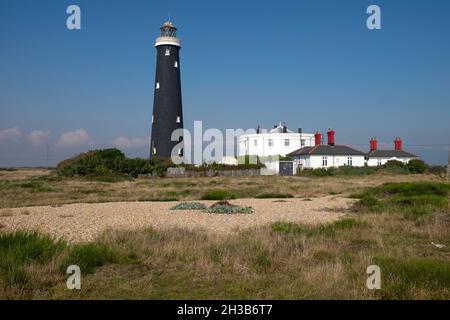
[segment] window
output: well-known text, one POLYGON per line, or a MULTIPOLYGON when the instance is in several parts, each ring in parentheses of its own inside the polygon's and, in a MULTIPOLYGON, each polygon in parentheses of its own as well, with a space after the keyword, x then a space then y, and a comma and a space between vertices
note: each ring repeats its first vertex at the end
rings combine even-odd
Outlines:
POLYGON ((180 123, 181 121, 180 116, 177 116, 176 121, 176 123, 180 123))
POLYGON ((152 124, 154 121, 154 115, 152 115, 152 124))
POLYGON ((156 84, 156 89, 159 89, 160 88, 160 84, 158 81, 156 84))
POLYGON ((271 147, 273 146, 273 139, 268 139, 268 146, 271 147))
POLYGON ((165 51, 165 56, 170 56, 170 49, 167 48, 165 51))
POLYGON ((153 147, 153 151, 152 149, 154 156, 156 153, 156 147, 153 147))
POLYGON ((327 167, 328 165, 327 161, 327 157, 322 157, 322 165, 323 167, 327 167))
POLYGON ((284 145, 287 146, 291 145, 290 144, 290 143, 289 139, 285 139, 284 141, 284 145))
POLYGON ((254 145, 256 148, 257 144, 257 140, 254 140, 254 145))
POLYGON ((348 166, 352 166, 352 157, 348 157, 347 160, 347 164, 348 166))
POLYGON ((181 156, 183 155, 183 150, 181 147, 178 151, 178 155, 181 156))
POLYGON ((178 68, 178 61, 175 61, 174 63, 174 67, 177 68, 178 68))
POLYGON ((381 159, 377 159, 377 165, 380 166, 382 165, 382 160, 381 159))
POLYGON ((304 147, 306 143, 306 140, 305 139, 301 139, 301 147, 304 147))

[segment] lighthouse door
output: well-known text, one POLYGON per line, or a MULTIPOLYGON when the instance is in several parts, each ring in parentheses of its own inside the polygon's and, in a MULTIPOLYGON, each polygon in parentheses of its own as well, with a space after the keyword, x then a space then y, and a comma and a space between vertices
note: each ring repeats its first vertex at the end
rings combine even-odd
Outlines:
POLYGON ((279 175, 282 176, 292 176, 293 174, 293 162, 291 161, 280 161, 279 164, 279 175))

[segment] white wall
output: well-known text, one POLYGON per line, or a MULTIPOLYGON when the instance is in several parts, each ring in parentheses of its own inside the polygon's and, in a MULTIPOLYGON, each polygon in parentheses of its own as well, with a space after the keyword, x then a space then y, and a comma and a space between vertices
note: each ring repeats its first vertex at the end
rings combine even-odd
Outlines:
POLYGON ((310 168, 314 169, 319 168, 325 168, 347 166, 348 164, 348 158, 351 157, 353 167, 363 167, 365 164, 365 160, 363 155, 359 156, 348 156, 312 155, 306 156, 300 156, 296 157, 295 161, 297 165, 303 168, 310 168), (323 158, 326 157, 327 161, 327 165, 323 167, 323 158))
POLYGON ((411 160, 414 158, 399 158, 395 157, 387 158, 374 158, 372 157, 367 160, 367 165, 370 166, 377 166, 384 165, 389 161, 393 160, 402 162, 402 163, 406 164, 411 160))
MULTIPOLYGON (((258 134, 241 135, 238 140, 238 156, 249 155, 268 156, 279 155, 284 156, 289 153, 301 148, 300 141, 300 133, 262 133, 258 134), (289 145, 285 147, 285 140, 289 140, 289 145), (272 140, 273 145, 269 147, 269 140, 272 140)), ((301 140, 304 140, 304 146, 314 146, 314 134, 302 133, 301 136, 301 140)))

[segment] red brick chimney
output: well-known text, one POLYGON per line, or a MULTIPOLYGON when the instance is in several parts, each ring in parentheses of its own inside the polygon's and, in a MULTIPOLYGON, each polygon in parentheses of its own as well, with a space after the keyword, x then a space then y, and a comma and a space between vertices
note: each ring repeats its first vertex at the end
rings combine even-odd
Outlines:
POLYGON ((322 135, 319 130, 315 133, 315 145, 321 145, 322 137, 322 135))
POLYGON ((327 136, 328 134, 328 145, 333 146, 335 145, 334 139, 335 137, 335 131, 332 129, 328 129, 327 136))
POLYGON ((374 136, 372 139, 371 137, 370 144, 370 151, 376 151, 377 149, 377 140, 374 136))
POLYGON ((396 151, 398 151, 402 150, 402 144, 403 142, 401 138, 397 137, 394 141, 394 147, 396 151))

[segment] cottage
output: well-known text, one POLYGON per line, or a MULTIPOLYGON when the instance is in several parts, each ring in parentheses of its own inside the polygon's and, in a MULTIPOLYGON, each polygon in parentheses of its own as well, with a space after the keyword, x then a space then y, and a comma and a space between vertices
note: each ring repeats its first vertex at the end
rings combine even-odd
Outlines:
POLYGON ((378 142, 376 138, 372 138, 370 141, 370 150, 367 155, 366 160, 368 166, 381 166, 385 164, 389 161, 399 161, 406 164, 411 160, 419 157, 403 150, 403 140, 397 137, 394 141, 394 150, 378 150, 378 142))
POLYGON ((365 153, 345 145, 335 145, 334 140, 335 133, 333 129, 329 129, 327 133, 328 137, 328 145, 321 144, 322 136, 319 131, 315 135, 315 145, 310 147, 304 147, 292 152, 287 155, 294 159, 294 170, 300 170, 306 168, 316 169, 319 168, 332 168, 344 166, 348 166, 361 167, 365 165, 365 153))

